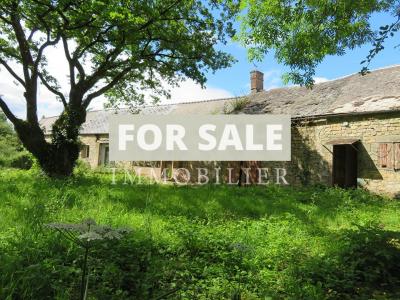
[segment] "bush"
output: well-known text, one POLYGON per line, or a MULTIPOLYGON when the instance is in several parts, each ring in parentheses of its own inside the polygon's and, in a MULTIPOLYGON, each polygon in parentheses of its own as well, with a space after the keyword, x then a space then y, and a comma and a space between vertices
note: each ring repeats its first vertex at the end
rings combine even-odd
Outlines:
POLYGON ((76 164, 74 170, 74 175, 77 176, 83 176, 87 175, 91 172, 92 172, 91 168, 88 162, 84 161, 80 159, 79 158, 76 162, 76 164))
MULTIPOLYGON (((367 225, 345 230, 335 238, 335 243, 331 245, 327 253, 320 257, 311 259, 294 268, 295 277, 298 278, 296 285, 300 284, 305 287, 304 291, 307 296, 312 289, 314 294, 317 286, 320 293, 325 293, 327 299, 344 299, 351 295, 358 299, 370 299, 371 295, 386 294, 388 289, 392 289, 400 284, 400 270, 398 267, 400 264, 399 233, 385 230, 375 225, 367 225)), ((391 299, 385 297, 381 299, 391 299)))
POLYGON ((33 163, 33 157, 29 152, 25 151, 19 151, 13 153, 6 157, 0 157, 0 167, 11 168, 15 168, 19 169, 28 170, 32 167, 33 163))
POLYGON ((26 151, 21 151, 10 160, 9 165, 10 167, 15 168, 28 170, 32 167, 33 163, 33 159, 34 161, 32 154, 26 151))
POLYGON ((0 111, 0 167, 25 169, 29 169, 32 165, 33 162, 32 155, 24 149, 15 132, 11 126, 7 121, 6 117, 0 111))

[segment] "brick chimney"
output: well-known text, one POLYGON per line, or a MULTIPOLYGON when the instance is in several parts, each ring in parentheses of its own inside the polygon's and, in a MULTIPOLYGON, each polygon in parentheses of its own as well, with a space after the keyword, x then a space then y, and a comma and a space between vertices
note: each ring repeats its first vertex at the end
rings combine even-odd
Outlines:
POLYGON ((256 70, 254 70, 250 72, 251 88, 251 93, 255 93, 258 92, 263 91, 263 75, 265 75, 261 72, 256 70))

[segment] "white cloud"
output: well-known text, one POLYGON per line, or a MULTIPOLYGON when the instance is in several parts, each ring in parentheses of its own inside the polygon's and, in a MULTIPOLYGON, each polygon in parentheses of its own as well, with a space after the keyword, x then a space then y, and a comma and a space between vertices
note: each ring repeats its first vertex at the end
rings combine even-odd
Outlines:
MULTIPOLYGON (((212 99, 216 99, 233 97, 234 95, 228 91, 220 88, 212 87, 211 86, 203 88, 192 80, 188 79, 188 80, 181 82, 180 86, 171 88, 172 87, 167 87, 170 91, 171 99, 161 99, 160 104, 169 104, 185 102, 191 102, 208 100, 212 99)), ((93 100, 89 108, 91 110, 100 110, 104 108, 104 104, 108 101, 103 95, 93 100)), ((144 92, 145 95, 149 96, 149 92, 144 92)))
POLYGON ((179 87, 173 88, 171 91, 171 99, 162 102, 169 103, 187 102, 196 101, 200 101, 212 99, 224 98, 233 97, 233 95, 228 91, 220 88, 212 87, 207 87, 203 90, 200 85, 195 83, 193 80, 187 80, 182 82, 179 87))
MULTIPOLYGON (((233 96, 229 91, 219 88, 210 86, 203 89, 192 80, 186 80, 179 85, 181 86, 171 88, 171 99, 162 101, 162 103, 172 103, 207 100, 211 99, 231 97, 233 96)), ((24 90, 21 85, 17 86, 14 84, 15 80, 4 68, 0 68, 0 93, 15 114, 19 117, 24 118, 26 113, 25 102, 23 95, 24 90)), ((48 60, 48 72, 55 77, 58 81, 64 94, 67 94, 69 86, 68 69, 68 65, 64 56, 63 50, 59 47, 47 48, 45 54, 48 60)), ((63 107, 61 103, 56 98, 54 94, 49 91, 45 87, 41 85, 38 91, 38 117, 46 116, 47 117, 57 115, 62 111, 63 107)), ((105 97, 97 97, 90 105, 89 109, 103 109, 103 104, 107 101, 105 97)), ((21 68, 17 65, 12 65, 14 71, 21 68)))
POLYGON ((265 90, 269 90, 281 87, 283 86, 282 77, 282 71, 277 69, 273 69, 275 70, 271 70, 264 72, 264 88, 265 90))
MULTIPOLYGON (((281 87, 284 86, 282 79, 283 72, 280 70, 276 69, 264 72, 264 90, 268 90, 281 87)), ((322 83, 328 81, 329 81, 329 79, 324 77, 314 77, 315 84, 322 83)), ((291 84, 285 85, 287 86, 295 86, 297 85, 291 84)))
POLYGON ((324 77, 315 77, 314 78, 313 77, 315 84, 321 83, 329 81, 329 79, 324 77))

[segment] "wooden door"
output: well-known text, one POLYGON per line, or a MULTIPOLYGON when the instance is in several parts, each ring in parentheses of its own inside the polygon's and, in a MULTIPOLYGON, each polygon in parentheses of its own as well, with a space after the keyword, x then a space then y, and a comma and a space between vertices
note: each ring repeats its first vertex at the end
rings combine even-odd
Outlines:
POLYGON ((333 145, 333 185, 344 188, 350 188, 357 187, 357 152, 356 148, 352 145, 333 145))

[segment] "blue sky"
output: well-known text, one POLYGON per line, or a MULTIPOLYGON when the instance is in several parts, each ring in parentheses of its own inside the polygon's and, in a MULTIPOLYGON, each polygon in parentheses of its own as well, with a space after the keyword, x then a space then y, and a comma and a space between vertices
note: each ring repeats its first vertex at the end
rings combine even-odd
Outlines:
MULTIPOLYGON (((207 85, 224 89, 235 95, 240 95, 249 90, 249 72, 254 69, 254 65, 248 61, 245 49, 236 44, 230 44, 222 49, 232 54, 238 61, 235 65, 228 69, 218 71, 214 74, 209 74, 207 85)), ((364 60, 372 46, 370 45, 365 45, 362 47, 349 51, 343 56, 331 56, 326 58, 318 67, 316 71, 316 77, 320 78, 333 79, 361 71, 360 62, 364 60)), ((266 88, 281 86, 283 85, 280 79, 281 75, 288 69, 284 66, 277 63, 272 54, 268 54, 262 63, 257 63, 257 69, 266 73, 264 84, 266 88)), ((375 69, 391 65, 400 64, 399 60, 400 48, 395 49, 395 46, 400 43, 398 39, 398 34, 393 38, 388 40, 385 44, 385 49, 375 58, 371 64, 370 69, 375 69)), ((372 18, 372 25, 374 29, 378 30, 380 26, 391 23, 394 19, 390 14, 381 14, 374 14, 372 18)))

